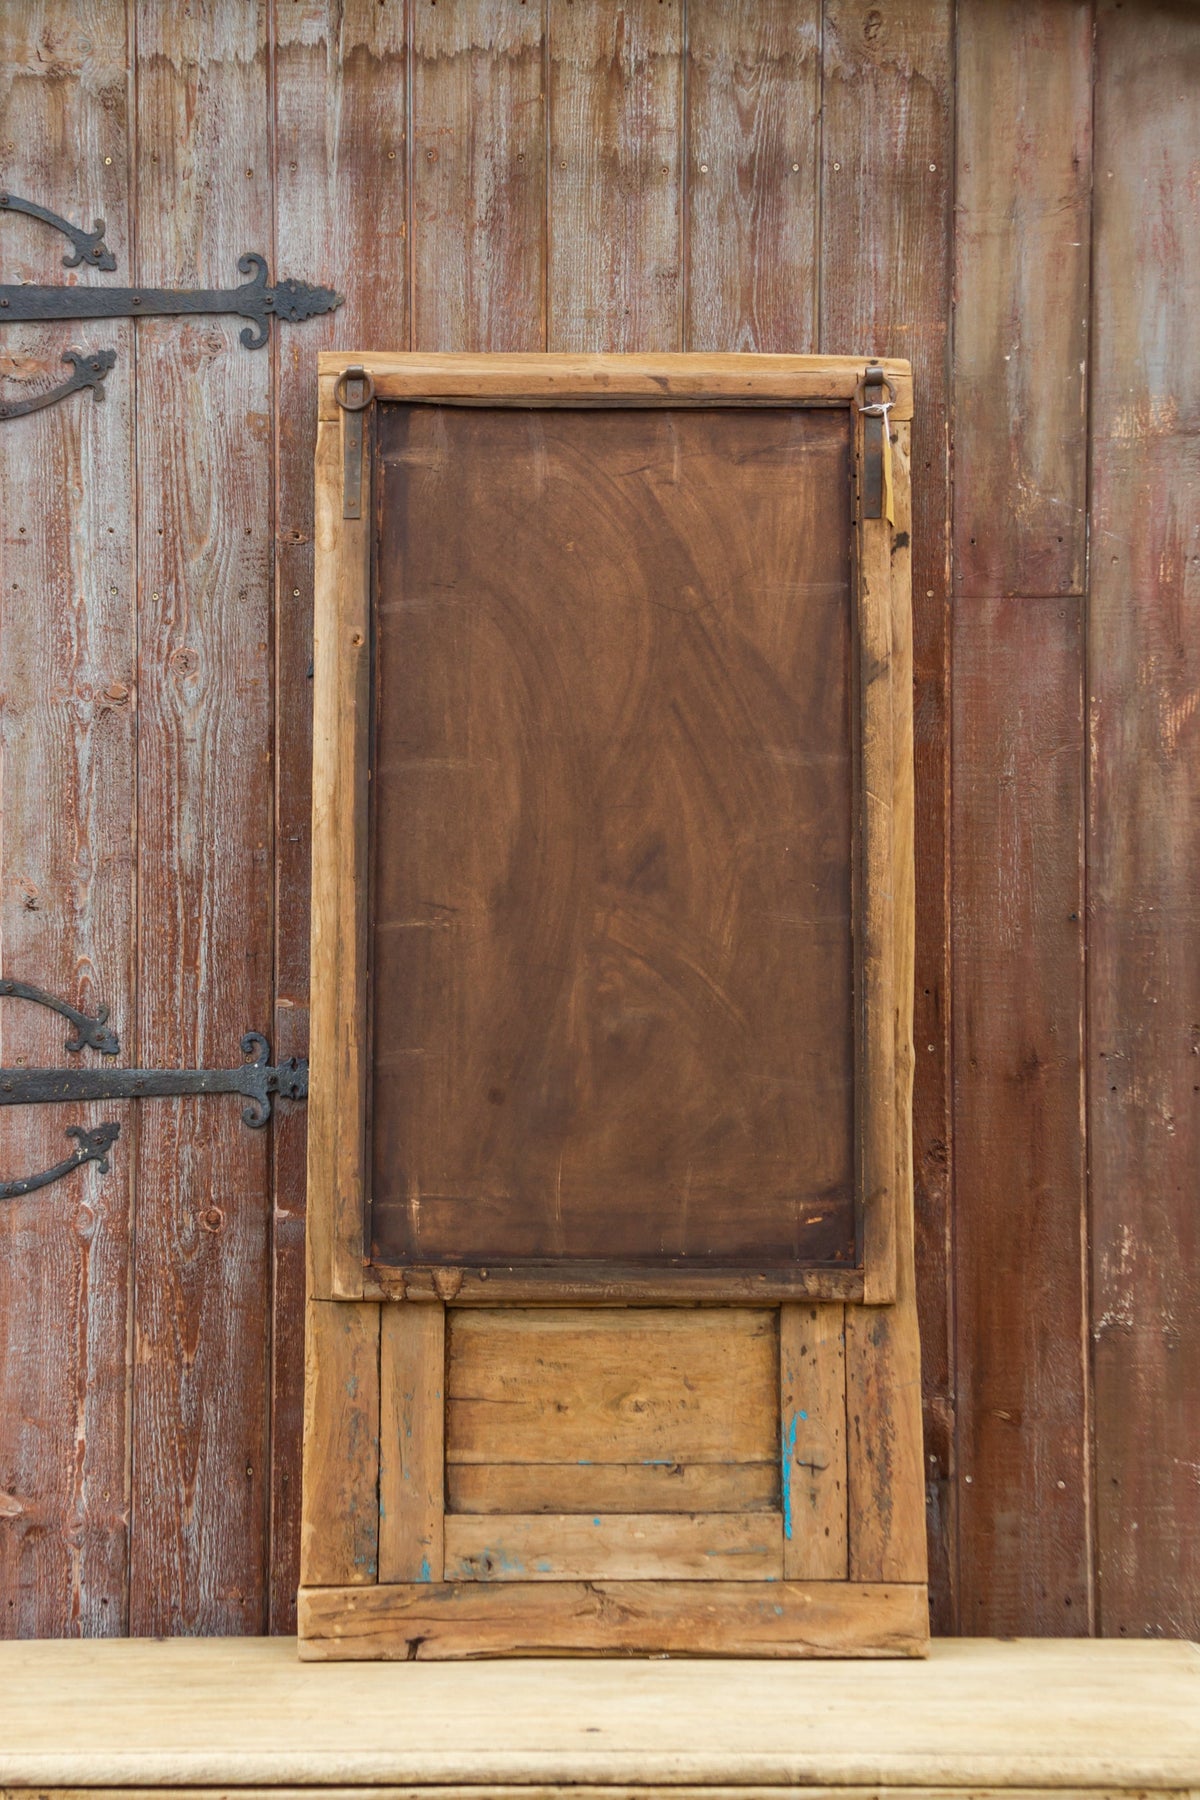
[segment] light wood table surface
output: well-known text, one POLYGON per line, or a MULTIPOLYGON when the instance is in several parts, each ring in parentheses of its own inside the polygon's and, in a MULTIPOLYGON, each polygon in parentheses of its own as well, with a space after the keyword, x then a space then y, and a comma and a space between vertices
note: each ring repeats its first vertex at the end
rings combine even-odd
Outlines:
POLYGON ((429 1663, 301 1664, 294 1640, 211 1640, 12 1642, 0 1645, 0 1789, 52 1792, 102 1787, 131 1789, 464 1788, 551 1790, 578 1785, 619 1790, 821 1788, 936 1790, 1178 1793, 1200 1789, 1200 1650, 1175 1642, 935 1641, 928 1661, 824 1662, 585 1660, 429 1663))

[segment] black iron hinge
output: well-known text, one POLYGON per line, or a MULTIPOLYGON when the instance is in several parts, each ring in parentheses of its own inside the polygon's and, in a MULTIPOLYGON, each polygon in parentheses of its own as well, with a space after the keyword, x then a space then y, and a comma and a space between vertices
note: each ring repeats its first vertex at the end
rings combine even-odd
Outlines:
MULTIPOLYGON (((225 1069, 0 1068, 0 1105, 25 1105, 113 1099, 137 1099, 235 1093, 248 1101, 242 1110, 243 1123, 254 1130, 264 1127, 272 1113, 272 1099, 305 1100, 308 1092, 308 1063, 296 1057, 272 1065, 269 1041, 260 1033, 247 1032, 240 1041, 245 1062, 225 1069)), ((32 984, 0 977, 0 996, 25 999, 60 1013, 74 1027, 64 1046, 70 1054, 90 1048, 108 1058, 120 1054, 118 1035, 107 1025, 108 1007, 89 1015, 32 984)), ((108 1171, 108 1154, 119 1135, 119 1124, 109 1121, 95 1128, 69 1127, 66 1134, 77 1142, 79 1148, 62 1162, 29 1177, 0 1183, 0 1199, 15 1198, 49 1185, 89 1161, 95 1161, 101 1174, 108 1171)))

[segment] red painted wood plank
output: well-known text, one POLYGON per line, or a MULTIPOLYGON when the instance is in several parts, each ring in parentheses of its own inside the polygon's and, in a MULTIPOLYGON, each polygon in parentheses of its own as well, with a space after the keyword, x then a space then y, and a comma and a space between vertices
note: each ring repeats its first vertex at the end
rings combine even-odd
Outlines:
MULTIPOLYGON (((271 356, 241 347, 237 322, 161 320, 139 326, 138 474, 141 716, 138 853, 141 1050, 148 1063, 185 1066, 228 1063, 246 1030, 271 1027, 271 356)), ((135 1273, 130 1629, 136 1633, 260 1632, 266 1623, 269 1256, 268 1135, 247 1132, 236 1103, 203 1099, 142 1107, 135 1273)), ((241 253, 269 246, 271 165, 264 6, 212 0, 185 10, 138 9, 137 166, 139 276, 166 284, 230 285, 241 253)))
MULTIPOLYGON (((407 269, 406 17, 403 7, 345 6, 338 0, 305 0, 277 10, 275 46, 275 266, 335 288, 346 296, 340 311, 277 337, 275 671, 275 1050, 278 1057, 308 1052, 310 826, 312 738, 310 665, 312 654, 313 511, 317 351, 338 346, 406 348, 409 340, 407 269)), ((272 1135, 273 1167, 271 1446, 269 1629, 293 1633, 299 1566, 300 1470, 304 1358, 306 1112, 298 1107, 278 1109, 272 1135)))
POLYGON ((691 350, 806 353, 816 347, 819 163, 820 0, 729 0, 729 4, 695 6, 688 12, 685 55, 687 203, 684 347, 691 350))
POLYGON ((954 1626, 952 1483, 954 1382, 949 1301, 951 1198, 949 919, 949 470, 946 354, 951 295, 950 209, 953 138, 952 7, 944 0, 910 0, 903 8, 868 5, 865 0, 826 0, 823 19, 820 349, 832 353, 908 356, 913 361, 917 400, 912 436, 915 819, 917 899, 914 1040, 916 1047, 913 1137, 918 1302, 920 1307, 929 1511, 930 1593, 935 1631, 954 1626))
POLYGON ((1150 4, 1131 9, 1105 3, 1099 10, 1097 43, 1092 555, 1089 630, 1091 761, 1089 836, 1089 1062, 1100 1625, 1106 1635, 1200 1635, 1200 1338, 1200 922, 1196 900, 1200 847, 1200 374, 1195 335, 1200 306, 1200 239, 1195 226, 1200 157, 1200 16, 1190 7, 1150 4))
POLYGON ((972 1635, 1086 1635, 1091 1621, 1083 1107, 1083 655, 1081 602, 1052 599, 958 600, 955 613, 954 795, 955 1243, 959 1465, 957 1508, 961 1628, 972 1635))
MULTIPOLYGON (((0 969, 90 1008, 107 1001, 127 1061, 136 1061, 133 894, 129 866, 135 759, 132 327, 9 327, 0 343, 0 389, 6 402, 49 388, 66 378, 60 355, 68 343, 112 346, 119 354, 103 406, 84 396, 0 426, 0 634, 4 686, 0 708, 0 969)), ((4 1108, 0 1115, 0 1180, 26 1176, 68 1156, 67 1125, 115 1120, 123 1128, 106 1177, 91 1167, 23 1200, 0 1201, 0 1635, 117 1634, 126 1628, 126 1354, 135 1139, 130 1106, 4 1108)), ((126 149, 129 63, 123 11, 101 4, 65 7, 47 2, 0 9, 0 183, 84 225, 103 215, 120 268, 128 271, 129 221, 126 149)), ((8 998, 0 1004, 0 1061, 37 1066, 99 1061, 95 1052, 68 1058, 64 1020, 8 998)), ((39 223, 9 214, 0 221, 0 263, 5 281, 63 282, 66 240, 39 223)))
POLYGON ((960 0, 957 18, 956 306, 954 360, 955 476, 955 590, 968 595, 1082 593, 1086 551, 1086 376, 1091 179, 1092 7, 1088 0, 960 0))

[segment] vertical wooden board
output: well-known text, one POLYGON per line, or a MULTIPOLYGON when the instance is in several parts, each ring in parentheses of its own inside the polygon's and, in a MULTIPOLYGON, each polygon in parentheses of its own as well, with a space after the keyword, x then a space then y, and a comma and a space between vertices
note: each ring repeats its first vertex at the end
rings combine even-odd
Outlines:
POLYGON ((781 1486, 783 1501, 783 1574, 786 1579, 845 1580, 847 1575, 846 1402, 843 1307, 788 1303, 780 1308, 781 1486))
POLYGON ((500 0, 463 7, 413 0, 412 89, 412 347, 433 350, 532 351, 544 346, 545 116, 543 100, 543 7, 500 0))
POLYGON ((953 402, 955 423, 954 562, 956 591, 972 596, 1080 594, 1086 551, 1086 380, 1088 275, 1090 244, 1092 7, 1089 0, 962 0, 957 26, 956 289, 953 402))
POLYGON ((443 1305, 398 1303, 382 1308, 379 1528, 379 1579, 384 1582, 441 1581, 444 1562, 446 1363, 446 1313, 443 1305))
POLYGON ((953 1376, 948 1289, 951 1189, 949 919, 949 472, 946 350, 951 298, 950 211, 953 150, 953 9, 948 0, 915 0, 881 7, 862 0, 825 0, 823 15, 820 349, 834 353, 906 355, 914 365, 912 577, 916 867, 915 1083, 913 1097, 916 1247, 924 1384, 931 1589, 935 1622, 942 1631, 953 1627, 951 1481, 953 1453, 953 1376))
POLYGON ((954 1007, 955 1023, 956 1258, 959 1466, 958 1517, 962 1626, 970 1635, 1087 1634, 1091 1622, 1083 1108, 1083 772, 1082 617, 1077 600, 958 600, 955 615, 954 1007))
MULTIPOLYGON (((138 452, 141 742, 139 764, 140 1047, 147 1065, 228 1065, 247 1030, 271 1026, 270 764, 271 358, 241 346, 236 322, 163 320, 140 324, 138 452)), ((235 1103, 202 1099, 149 1106, 141 1113, 137 1228, 130 1628, 135 1632, 261 1632, 265 1623, 269 1299, 268 1138, 247 1132, 235 1103)), ((270 243, 270 151, 264 5, 212 0, 182 12, 156 7, 138 10, 137 177, 140 276, 164 284, 229 286, 244 251, 270 243)))
POLYGON ((819 165, 820 0, 702 0, 687 13, 685 147, 687 203, 683 348, 692 350, 808 353, 816 347, 819 165))
POLYGON ((674 351, 681 346, 681 270, 682 0, 623 0, 607 6, 575 5, 569 0, 548 0, 547 349, 562 351, 674 351))
MULTIPOLYGON (((276 8, 274 45, 275 269, 337 289, 345 298, 339 311, 275 335, 276 403, 275 688, 275 1051, 279 1057, 308 1054, 310 828, 312 741, 313 472, 317 403, 316 360, 319 349, 365 343, 407 346, 406 14, 403 5, 380 6, 376 0, 294 0, 276 8)), ((270 1629, 294 1632, 300 1525, 300 1466, 305 1270, 306 1108, 279 1109, 273 1128, 270 1629)))
POLYGON ((1106 1635, 1200 1635, 1200 1504, 1195 1447, 1200 1441, 1200 1213, 1196 1201, 1200 1148, 1200 946, 1195 875, 1200 863, 1200 373, 1194 327, 1200 307, 1200 241, 1195 226, 1200 154, 1200 19, 1190 6, 1104 4, 1098 17, 1092 451, 1094 520, 1088 643, 1091 777, 1089 787, 1089 1096, 1100 1626, 1106 1635))
POLYGON ((301 1576, 307 1586, 372 1584, 378 1576, 380 1527, 381 1331, 380 1308, 375 1304, 311 1301, 307 1309, 301 1576))
MULTIPOLYGON (((891 796, 895 1020, 893 1081, 896 1298, 890 1305, 845 1307, 849 1572, 852 1581, 925 1583, 927 1576, 920 1410, 920 1357, 914 1263, 911 1117, 914 1055, 912 1039, 915 899, 913 832, 914 799, 910 580, 912 556, 905 532, 892 533, 892 625, 893 783, 891 796)), ((911 429, 903 422, 893 428, 893 469, 898 519, 910 516, 911 429)))
MULTIPOLYGON (((108 346, 119 354, 103 406, 85 396, 0 426, 0 627, 4 689, 0 712, 0 969, 90 1009, 107 1002, 125 1061, 136 1061, 131 846, 136 733, 133 586, 133 333, 123 323, 8 328, 0 342, 0 389, 5 400, 26 398, 66 379, 60 356, 67 346, 108 346)), ((126 1629, 126 1352, 134 1139, 131 1107, 107 1105, 5 1108, 0 1115, 0 1180, 32 1175, 71 1154, 65 1127, 114 1120, 123 1129, 106 1177, 91 1167, 29 1197, 0 1204, 0 1635, 116 1634, 126 1629)), ((108 243, 128 281, 128 56, 124 11, 100 3, 68 7, 47 2, 0 9, 0 185, 86 226, 104 216, 108 243)), ((0 264, 5 282, 111 281, 114 277, 63 271, 66 240, 40 223, 9 213, 0 220, 0 264)), ((98 1054, 65 1055, 65 1021, 25 1002, 0 1001, 0 1062, 35 1066, 98 1063, 98 1054)))

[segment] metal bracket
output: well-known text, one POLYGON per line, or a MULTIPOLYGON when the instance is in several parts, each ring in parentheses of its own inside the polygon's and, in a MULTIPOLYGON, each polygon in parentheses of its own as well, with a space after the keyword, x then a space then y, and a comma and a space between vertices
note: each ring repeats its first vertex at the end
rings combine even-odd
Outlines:
POLYGON ((894 398, 893 391, 880 366, 869 365, 863 376, 863 398, 859 409, 864 418, 862 516, 866 519, 882 519, 885 515, 885 435, 888 431, 888 413, 894 398))
MULTIPOLYGON (((261 1033, 249 1032, 241 1040, 242 1053, 251 1060, 230 1068, 185 1070, 0 1068, 0 1106, 235 1093, 248 1100, 242 1111, 243 1122, 252 1129, 262 1129, 271 1117, 273 1097, 304 1101, 308 1091, 308 1063, 295 1057, 272 1065, 269 1042, 261 1033)), ((44 1006, 67 1018, 76 1030, 65 1042, 68 1053, 93 1048, 108 1058, 120 1054, 119 1038, 107 1025, 108 1007, 91 1016, 32 984, 0 978, 0 997, 22 998, 44 1006)), ((0 1199, 16 1197, 52 1183, 87 1161, 96 1160, 102 1173, 107 1172, 106 1154, 120 1133, 117 1124, 107 1124, 92 1130, 71 1126, 67 1132, 81 1143, 79 1152, 51 1169, 20 1181, 0 1183, 0 1199)))
POLYGON ((94 352, 68 351, 63 354, 62 361, 74 365, 75 373, 64 382, 27 400, 0 403, 0 421, 27 415, 52 405, 77 391, 91 387, 94 401, 99 402, 105 398, 103 382, 116 363, 116 351, 111 348, 94 352))
POLYGON ((342 371, 334 386, 334 398, 343 412, 343 518, 357 520, 362 518, 362 489, 364 442, 364 425, 363 414, 374 398, 375 388, 373 378, 361 365, 353 365, 342 371))
MULTIPOLYGON (((328 288, 287 278, 270 285, 266 258, 250 251, 238 259, 238 271, 250 279, 229 289, 107 288, 101 286, 17 284, 0 285, 0 324, 82 319, 234 315, 251 321, 238 335, 246 349, 262 348, 268 341, 270 318, 296 324, 340 307, 345 297, 328 288)), ((76 253, 63 258, 65 266, 87 265, 109 271, 116 269, 116 258, 103 242, 104 222, 98 219, 89 234, 49 210, 10 192, 0 195, 0 211, 20 212, 45 222, 68 236, 76 253)), ((63 360, 76 361, 76 378, 34 400, 0 405, 0 420, 18 417, 51 404, 86 384, 92 386, 95 398, 103 397, 98 384, 115 364, 115 351, 69 353, 63 360)))
POLYGON ((117 266, 115 255, 104 243, 105 220, 95 220, 91 234, 72 225, 67 220, 34 202, 6 192, 0 192, 0 210, 24 214, 47 224, 67 237, 74 247, 74 254, 63 256, 63 266, 69 268, 76 267, 84 263, 105 271, 114 271, 117 266))

